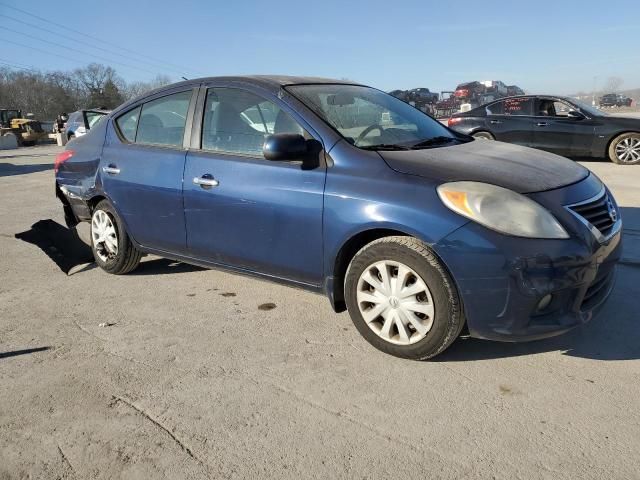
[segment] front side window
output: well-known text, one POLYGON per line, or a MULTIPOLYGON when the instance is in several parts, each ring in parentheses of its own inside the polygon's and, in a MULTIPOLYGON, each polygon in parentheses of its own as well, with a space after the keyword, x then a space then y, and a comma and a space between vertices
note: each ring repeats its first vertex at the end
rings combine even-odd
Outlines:
MULTIPOLYGON (((135 140, 136 133, 141 107, 139 106, 118 117, 115 122, 122 136, 129 142, 134 142, 135 140)), ((69 122, 72 121, 70 117, 69 122)))
POLYGON ((208 150, 262 157, 263 146, 266 136, 270 134, 291 133, 307 135, 303 128, 286 112, 279 108, 276 104, 248 91, 234 88, 210 88, 207 93, 204 115, 202 134, 202 148, 208 150))
POLYGON ((390 95, 369 87, 339 84, 293 85, 286 88, 331 126, 350 143, 361 148, 400 148, 407 148, 430 144, 434 139, 443 144, 456 138, 447 128, 421 111, 390 95))
POLYGON ((182 146, 188 108, 192 93, 191 91, 186 91, 166 96, 146 103, 142 107, 135 143, 149 144, 178 147, 182 146))

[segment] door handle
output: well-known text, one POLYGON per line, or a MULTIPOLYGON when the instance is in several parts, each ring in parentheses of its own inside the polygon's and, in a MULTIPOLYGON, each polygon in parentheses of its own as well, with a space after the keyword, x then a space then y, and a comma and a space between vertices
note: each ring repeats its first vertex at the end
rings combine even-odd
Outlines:
POLYGON ((120 169, 115 166, 116 165, 111 164, 108 166, 106 166, 102 168, 103 172, 108 174, 111 175, 116 175, 120 173, 120 169))
POLYGON ((493 124, 500 124, 503 122, 499 120, 490 120, 490 123, 493 124))
POLYGON ((548 123, 546 122, 538 122, 536 125, 540 127, 543 127, 548 125, 548 123))
POLYGON ((193 177, 193 183, 199 186, 204 189, 209 189, 213 187, 217 187, 220 183, 210 174, 205 174, 200 177, 193 177))

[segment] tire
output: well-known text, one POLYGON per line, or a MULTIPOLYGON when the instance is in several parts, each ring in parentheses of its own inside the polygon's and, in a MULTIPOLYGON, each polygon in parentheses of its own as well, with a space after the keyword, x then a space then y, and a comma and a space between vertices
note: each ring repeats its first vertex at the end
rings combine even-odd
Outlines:
MULTIPOLYGON (((416 360, 422 360, 434 357, 444 351, 459 335, 465 323, 457 290, 450 276, 426 244, 412 237, 392 236, 374 241, 362 248, 353 258, 347 270, 345 278, 345 296, 348 311, 355 326, 364 338, 375 348, 397 357, 416 360), (421 300, 418 295, 405 300, 410 302, 410 309, 419 308, 424 311, 431 304, 431 313, 418 320, 422 330, 428 329, 424 334, 415 327, 415 321, 408 320, 401 295, 395 296, 394 287, 390 287, 391 295, 380 300, 380 296, 376 297, 379 304, 361 300, 370 298, 371 286, 364 278, 371 278, 372 272, 381 272, 376 265, 385 265, 389 263, 394 264, 398 267, 395 271, 393 265, 388 271, 390 279, 399 276, 400 268, 407 268, 413 272, 403 278, 409 279, 396 292, 415 286, 420 289, 419 281, 428 287, 421 300), (399 315, 404 317, 405 322, 404 332, 410 334, 409 341, 403 340, 398 323, 399 315), (383 337, 390 312, 395 321, 394 325, 387 329, 389 339, 383 337), (374 321, 370 320, 377 314, 376 307, 385 309, 374 321), (369 323, 363 317, 363 305, 365 316, 368 312, 369 323)), ((391 285, 397 285, 395 280, 391 285)))
POLYGON ((107 200, 102 200, 94 209, 92 213, 91 228, 91 246, 94 258, 98 266, 108 273, 119 275, 125 274, 131 272, 139 265, 142 254, 132 243, 124 228, 123 224, 116 211, 107 200), (110 249, 107 240, 101 241, 96 241, 96 237, 103 233, 98 231, 98 225, 104 225, 99 219, 104 220, 112 226, 104 231, 112 232, 108 236, 111 240, 115 236, 117 249, 114 251, 110 249))
POLYGON ((473 138, 481 140, 495 140, 495 137, 489 132, 483 131, 479 131, 472 134, 473 138))
POLYGON ((7 132, 2 135, 2 136, 6 138, 11 138, 15 139, 15 143, 17 147, 21 146, 21 138, 16 135, 15 133, 11 132, 7 132))
POLYGON ((612 141, 609 147, 608 152, 609 159, 613 162, 620 165, 631 165, 640 164, 640 133, 626 133, 618 136, 612 141), (624 156, 625 146, 630 147, 632 151, 628 152, 626 157, 624 156))

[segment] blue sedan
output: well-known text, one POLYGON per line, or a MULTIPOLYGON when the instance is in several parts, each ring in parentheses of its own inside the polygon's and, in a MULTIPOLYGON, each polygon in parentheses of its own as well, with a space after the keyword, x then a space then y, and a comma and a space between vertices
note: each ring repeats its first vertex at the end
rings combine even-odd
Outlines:
POLYGON ((471 337, 508 341, 528 340, 557 335, 590 320, 610 295, 621 250, 621 216, 612 194, 595 175, 576 163, 550 153, 497 142, 479 141, 451 130, 411 106, 379 90, 352 83, 317 78, 256 76, 207 78, 182 82, 159 89, 117 108, 87 134, 71 142, 56 160, 56 195, 62 202, 68 227, 89 221, 95 262, 108 273, 123 274, 133 271, 146 253, 186 262, 259 276, 326 294, 336 312, 347 310, 360 333, 377 349, 403 358, 426 359, 441 353, 459 336, 465 324, 471 337))

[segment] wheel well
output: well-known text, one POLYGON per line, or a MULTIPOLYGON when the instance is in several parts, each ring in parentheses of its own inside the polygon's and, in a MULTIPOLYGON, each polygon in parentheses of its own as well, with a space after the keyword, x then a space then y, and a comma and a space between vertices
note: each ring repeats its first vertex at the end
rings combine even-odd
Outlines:
POLYGON ((99 195, 96 196, 91 198, 87 203, 87 204, 92 214, 94 209, 100 201, 107 199, 106 198, 106 197, 99 195))
POLYGON ((627 134, 640 134, 640 132, 638 131, 625 131, 614 134, 608 141, 605 150, 605 157, 608 158, 609 152, 610 147, 614 140, 618 138, 619 136, 627 134))
POLYGON ((333 290, 334 308, 336 312, 341 312, 346 310, 346 306, 344 298, 344 278, 349 264, 357 252, 366 245, 380 238, 391 236, 409 236, 405 232, 389 229, 372 229, 357 234, 350 238, 340 249, 337 255, 334 263, 333 274, 334 279, 333 286, 333 290))

